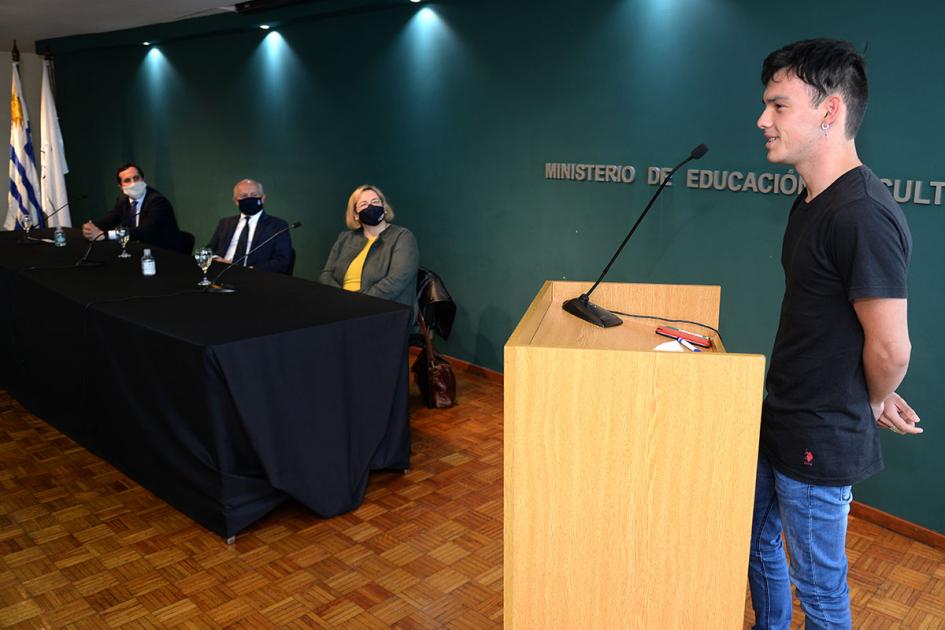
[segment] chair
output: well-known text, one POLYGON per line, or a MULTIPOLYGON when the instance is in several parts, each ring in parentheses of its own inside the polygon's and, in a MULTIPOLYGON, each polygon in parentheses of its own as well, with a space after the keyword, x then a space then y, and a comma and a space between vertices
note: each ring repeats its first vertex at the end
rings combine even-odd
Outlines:
POLYGON ((291 251, 290 259, 286 273, 287 275, 292 276, 294 272, 294 268, 296 260, 296 251, 293 247, 291 251))
POLYGON ((456 306, 439 275, 432 271, 422 267, 418 269, 417 283, 418 305, 429 328, 434 331, 446 341, 450 335, 456 312, 456 306))
POLYGON ((195 235, 189 232, 181 230, 179 231, 177 252, 178 251, 185 254, 192 254, 195 244, 195 235))
POLYGON ((411 368, 425 405, 430 408, 444 408, 456 405, 456 386, 455 377, 449 361, 435 350, 433 342, 434 331, 445 340, 449 337, 456 314, 456 306, 440 277, 436 273, 424 268, 419 268, 417 274, 418 322, 421 334, 411 334, 409 343, 422 349, 411 368))
MULTIPOLYGON (((450 335, 456 312, 456 306, 439 275, 428 269, 420 267, 417 273, 417 296, 419 309, 429 329, 437 333, 445 341, 450 335)), ((410 337, 410 345, 423 348, 424 344, 423 335, 413 333, 410 337)))

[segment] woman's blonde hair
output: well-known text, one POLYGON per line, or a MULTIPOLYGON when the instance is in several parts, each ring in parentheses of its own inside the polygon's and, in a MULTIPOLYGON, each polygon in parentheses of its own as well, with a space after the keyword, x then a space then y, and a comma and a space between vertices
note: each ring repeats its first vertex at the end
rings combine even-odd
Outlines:
POLYGON ((383 204, 384 210, 384 220, 389 223, 393 221, 394 217, 394 211, 387 201, 385 196, 381 190, 376 186, 372 185, 361 185, 354 190, 349 197, 345 217, 346 226, 350 229, 355 230, 361 227, 358 217, 356 206, 357 200, 360 194, 366 190, 370 190, 376 193, 383 204))

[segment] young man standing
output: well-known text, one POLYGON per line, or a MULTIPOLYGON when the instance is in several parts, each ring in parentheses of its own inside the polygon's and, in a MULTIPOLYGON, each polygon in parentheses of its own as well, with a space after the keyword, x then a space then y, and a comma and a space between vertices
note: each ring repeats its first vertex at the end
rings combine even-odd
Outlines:
POLYGON ((790 577, 806 615, 806 628, 851 628, 845 545, 851 486, 883 469, 878 426, 903 434, 920 433, 917 414, 894 392, 906 374, 911 350, 907 325, 907 273, 912 243, 905 217, 881 181, 859 159, 854 140, 866 109, 869 92, 863 58, 849 42, 820 39, 797 42, 772 53, 763 61, 764 109, 756 124, 763 131, 768 161, 791 165, 807 185, 791 207, 781 252, 786 284, 780 321, 767 377, 753 519, 749 579, 757 629, 789 628, 791 617, 791 589, 781 538, 783 529, 790 557, 790 577))

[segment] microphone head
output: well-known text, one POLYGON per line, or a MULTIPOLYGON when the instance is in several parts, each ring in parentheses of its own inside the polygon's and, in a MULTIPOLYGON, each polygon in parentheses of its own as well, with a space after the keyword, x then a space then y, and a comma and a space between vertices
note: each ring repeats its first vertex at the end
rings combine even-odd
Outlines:
POLYGON ((708 151, 708 147, 704 144, 700 144, 692 150, 690 158, 695 159, 699 159, 703 157, 708 151))
POLYGON ((300 227, 303 224, 299 221, 297 221, 290 225, 290 227, 293 229, 300 227))

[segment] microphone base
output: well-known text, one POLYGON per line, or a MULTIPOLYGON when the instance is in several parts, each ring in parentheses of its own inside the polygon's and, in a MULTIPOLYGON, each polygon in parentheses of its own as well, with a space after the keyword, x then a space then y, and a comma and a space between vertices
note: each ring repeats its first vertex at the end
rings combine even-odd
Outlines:
POLYGON ((584 295, 565 301, 562 306, 565 311, 575 316, 596 326, 605 328, 618 326, 622 324, 622 320, 611 312, 590 302, 584 295))
POLYGON ((101 261, 85 260, 80 260, 75 263, 74 267, 97 267, 102 266, 105 264, 101 261))
POLYGON ((205 292, 212 293, 233 293, 237 292, 237 288, 232 285, 225 284, 219 283, 221 284, 212 284, 205 289, 205 292))

